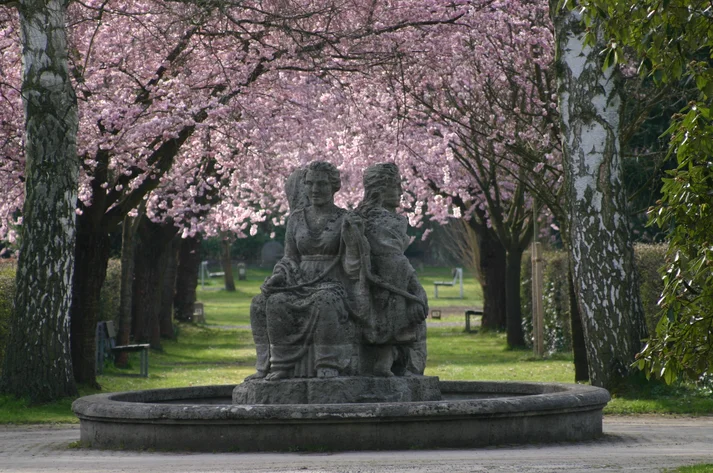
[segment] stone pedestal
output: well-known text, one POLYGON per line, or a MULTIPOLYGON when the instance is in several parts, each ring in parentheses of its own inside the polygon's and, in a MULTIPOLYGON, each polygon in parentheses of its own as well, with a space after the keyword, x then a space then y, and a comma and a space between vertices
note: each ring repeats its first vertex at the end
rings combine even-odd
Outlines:
POLYGON ((233 404, 330 404, 353 403, 437 401, 441 399, 438 376, 381 377, 350 376, 322 379, 318 378, 294 378, 275 381, 257 380, 249 380, 237 386, 233 392, 233 404))

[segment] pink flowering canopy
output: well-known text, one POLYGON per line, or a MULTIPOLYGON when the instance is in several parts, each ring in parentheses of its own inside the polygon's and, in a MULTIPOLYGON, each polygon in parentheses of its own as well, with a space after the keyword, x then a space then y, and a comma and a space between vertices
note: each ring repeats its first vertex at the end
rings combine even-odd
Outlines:
MULTIPOLYGON (((554 94, 548 73, 552 58, 552 38, 545 5, 530 2, 352 1, 246 1, 208 5, 156 1, 92 0, 69 6, 70 59, 80 113, 79 152, 83 161, 79 214, 98 204, 106 206, 106 218, 119 218, 145 200, 148 215, 157 220, 168 219, 183 229, 183 235, 231 231, 241 236, 255 231, 255 223, 269 219, 280 225, 287 210, 282 181, 295 168, 315 159, 330 160, 342 170, 343 186, 337 197, 339 205, 354 206, 362 194, 362 170, 371 163, 392 159, 400 165, 408 190, 403 200, 415 225, 427 214, 439 219, 488 207, 488 198, 506 201, 523 177, 518 169, 526 168, 528 178, 556 184, 559 174, 559 153, 556 141, 554 94), (462 156, 484 155, 497 166, 474 170, 462 156), (467 204, 454 207, 454 198, 467 204)), ((0 7, 0 178, 6 191, 0 200, 0 239, 11 239, 22 200, 23 151, 20 42, 15 11, 0 7)))
MULTIPOLYGON (((556 206, 561 182, 561 167, 554 77, 551 68, 553 57, 552 31, 546 4, 523 2, 498 2, 461 9, 462 15, 456 23, 408 30, 389 37, 389 49, 398 53, 365 74, 332 74, 331 81, 313 85, 316 91, 309 95, 311 103, 304 103, 291 114, 296 128, 306 133, 298 142, 308 145, 307 156, 321 150, 350 174, 346 203, 352 203, 360 194, 359 177, 362 170, 373 162, 393 160, 400 165, 408 191, 404 199, 412 225, 418 225, 426 215, 439 221, 476 214, 489 226, 491 213, 502 219, 512 205, 530 207, 533 194, 544 204, 556 206), (516 198, 520 192, 527 196, 523 203, 516 198)), ((299 156, 302 150, 289 148, 296 135, 289 137, 278 154, 299 156)))

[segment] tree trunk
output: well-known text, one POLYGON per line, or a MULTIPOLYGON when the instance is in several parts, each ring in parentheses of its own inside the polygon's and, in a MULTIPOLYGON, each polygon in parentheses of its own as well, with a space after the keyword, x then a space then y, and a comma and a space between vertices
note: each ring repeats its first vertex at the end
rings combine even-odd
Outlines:
POLYGON ((161 350, 161 333, 159 319, 163 289, 163 280, 166 267, 169 243, 176 233, 176 228, 171 225, 153 223, 144 215, 138 227, 135 261, 135 273, 133 293, 133 308, 134 330, 135 339, 141 343, 150 343, 152 348, 161 350))
POLYGON ((581 317, 579 311, 571 268, 568 277, 568 288, 570 312, 572 340, 572 345, 575 373, 575 382, 585 382, 589 381, 589 368, 587 360, 586 343, 584 335, 581 317))
POLYGON ((187 322, 192 320, 196 298, 196 291, 200 266, 200 238, 196 236, 182 239, 179 244, 178 263, 176 279, 176 287, 174 301, 175 319, 180 321, 187 322))
POLYGON ((502 244, 486 229, 485 231, 474 227, 478 240, 480 255, 480 272, 482 276, 483 306, 483 315, 480 327, 485 330, 504 330, 507 324, 506 311, 506 252, 502 244))
POLYGON ((160 334, 161 338, 168 339, 175 339, 175 334, 173 326, 173 302, 175 294, 177 266, 177 247, 180 242, 178 237, 174 237, 167 245, 165 260, 165 268, 163 280, 159 316, 160 334))
POLYGON ((221 260, 224 273, 224 280, 225 290, 229 292, 233 292, 236 290, 232 268, 231 253, 230 254, 231 245, 229 239, 223 239, 221 243, 222 247, 221 260))
POLYGON ((76 139, 78 123, 77 104, 68 73, 65 20, 66 2, 54 0, 21 0, 18 5, 23 46, 23 75, 22 92, 25 110, 25 133, 26 179, 20 252, 16 280, 15 308, 0 381, 0 391, 19 397, 27 397, 33 402, 44 402, 77 394, 71 363, 69 319, 72 288, 79 164, 76 149, 76 139))
MULTIPOLYGON (((138 223, 143 212, 139 212, 140 217, 125 217, 123 224, 122 233, 121 268, 122 268, 121 283, 119 329, 118 332, 117 344, 122 345, 130 344, 132 321, 132 310, 133 288, 135 261, 135 248, 136 244, 135 239, 138 223)), ((116 356, 115 363, 118 366, 125 366, 128 361, 128 352, 121 352, 116 356)))
POLYGON ((506 306, 506 313, 507 343, 510 348, 522 348, 526 347, 522 325, 521 290, 521 263, 523 250, 519 248, 510 248, 506 254, 505 286, 506 306))
POLYGON ((621 162, 619 136, 621 103, 621 80, 617 68, 610 68, 603 72, 600 51, 607 46, 601 38, 594 46, 585 46, 585 27, 577 10, 553 9, 557 52, 557 66, 566 190, 570 222, 570 256, 572 263, 574 284, 586 342, 591 383, 596 386, 612 387, 628 375, 646 329, 638 289, 638 283, 629 233, 625 191, 621 178, 621 162))
POLYGON ((99 308, 101 288, 105 279, 110 249, 110 243, 108 234, 100 229, 94 229, 91 215, 85 213, 78 218, 78 227, 75 257, 75 267, 73 283, 71 315, 71 327, 72 359, 74 370, 74 375, 77 382, 97 387, 96 376, 96 327, 99 308))

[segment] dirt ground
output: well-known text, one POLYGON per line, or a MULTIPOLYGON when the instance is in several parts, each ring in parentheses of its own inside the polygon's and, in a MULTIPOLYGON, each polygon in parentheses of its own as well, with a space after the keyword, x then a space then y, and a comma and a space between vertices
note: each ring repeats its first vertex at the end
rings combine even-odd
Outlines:
POLYGON ((42 426, 0 426, 0 472, 146 472, 167 473, 190 472, 257 472, 287 473, 291 472, 410 473, 483 472, 543 473, 548 472, 638 472, 642 473, 661 472, 680 466, 701 463, 713 463, 713 417, 606 416, 604 420, 604 436, 600 439, 583 443, 517 446, 464 450, 447 449, 422 451, 318 453, 201 454, 120 451, 104 451, 70 447, 79 437, 79 427, 72 425, 42 426))

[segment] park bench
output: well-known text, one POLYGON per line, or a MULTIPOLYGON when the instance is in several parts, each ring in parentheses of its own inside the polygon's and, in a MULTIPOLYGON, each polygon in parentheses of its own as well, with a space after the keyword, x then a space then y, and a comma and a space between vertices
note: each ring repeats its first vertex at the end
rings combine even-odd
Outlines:
POLYGON ((438 298, 438 290, 439 286, 448 286, 452 287, 459 283, 460 289, 460 298, 463 299, 464 297, 463 282, 463 272, 462 268, 455 268, 453 271, 453 281, 434 281, 434 294, 435 298, 438 298))
POLYGON ((482 309, 470 309, 465 311, 465 331, 470 333, 479 331, 477 328, 473 328, 474 326, 471 320, 472 317, 482 317, 483 313, 482 309))
POLYGON ((116 345, 116 330, 113 321, 107 321, 97 323, 97 368, 98 374, 102 374, 104 365, 105 358, 114 358, 118 353, 125 352, 140 352, 140 376, 144 377, 148 377, 148 364, 149 344, 116 345))

